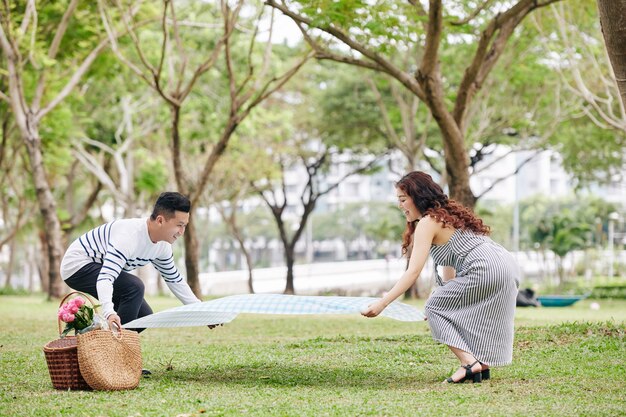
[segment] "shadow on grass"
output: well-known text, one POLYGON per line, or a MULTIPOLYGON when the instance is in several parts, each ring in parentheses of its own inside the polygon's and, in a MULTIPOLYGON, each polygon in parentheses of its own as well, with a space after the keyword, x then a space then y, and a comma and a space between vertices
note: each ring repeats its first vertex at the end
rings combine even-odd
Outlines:
POLYGON ((234 367, 200 367, 183 370, 167 371, 163 374, 153 376, 154 382, 167 381, 178 383, 204 383, 229 385, 236 384, 248 387, 286 387, 297 386, 326 387, 351 387, 363 389, 385 386, 394 389, 413 389, 419 385, 437 383, 443 381, 443 373, 438 376, 444 369, 431 370, 429 364, 419 367, 407 365, 405 372, 398 372, 397 368, 386 371, 378 369, 372 370, 338 365, 334 367, 322 366, 318 364, 299 364, 269 363, 260 366, 254 365, 241 365, 234 367))

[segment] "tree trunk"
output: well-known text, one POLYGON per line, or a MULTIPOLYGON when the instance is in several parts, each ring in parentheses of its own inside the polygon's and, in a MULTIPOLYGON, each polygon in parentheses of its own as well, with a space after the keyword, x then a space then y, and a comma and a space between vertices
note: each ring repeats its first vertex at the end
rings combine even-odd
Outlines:
POLYGON ((49 299, 61 297, 63 290, 63 284, 60 275, 60 265, 62 256, 64 251, 63 244, 61 226, 56 210, 56 203, 50 187, 44 165, 40 139, 37 124, 33 117, 27 116, 27 121, 26 125, 30 131, 22 132, 23 139, 27 146, 34 184, 36 189, 36 194, 40 212, 44 222, 44 236, 47 252, 48 285, 47 290, 49 299))
POLYGON ((189 194, 186 183, 183 166, 181 152, 181 142, 179 126, 181 109, 180 106, 170 105, 171 117, 171 141, 174 173, 177 186, 180 193, 187 195, 189 194))
POLYGON ((247 250, 244 253, 246 259, 248 271, 248 289, 250 294, 254 294, 255 293, 253 283, 253 275, 252 258, 247 250))
MULTIPOLYGON (((198 244, 195 227, 193 221, 195 217, 195 207, 192 205, 191 211, 192 219, 188 225, 184 234, 185 258, 185 262, 187 283, 198 298, 201 298, 201 286, 199 281, 198 252, 198 244)), ((181 152, 180 123, 180 114, 181 110, 180 106, 170 105, 171 115, 171 128, 172 150, 175 179, 179 192, 188 196, 191 200, 193 199, 187 186, 187 182, 185 178, 181 152)))
POLYGON ((626 0, 598 0, 599 16, 603 35, 608 53, 620 93, 622 103, 626 108, 626 6, 626 0))
POLYGON ((199 282, 198 259, 198 243, 196 235, 196 231, 194 223, 190 222, 187 226, 184 236, 185 250, 185 261, 187 280, 188 284, 194 293, 199 299, 202 296, 200 282, 199 282))
POLYGON ((8 289, 12 286, 11 282, 14 266, 15 257, 16 243, 16 238, 14 237, 11 241, 9 245, 9 257, 8 264, 6 270, 6 279, 4 285, 4 287, 8 289))
POLYGON ((223 219, 229 223, 232 232, 235 238, 238 242, 242 253, 245 259, 248 272, 248 289, 250 294, 254 294, 253 281, 253 261, 250 253, 245 246, 245 240, 237 227, 234 217, 230 222, 225 218, 223 219))
POLYGON ((564 278, 564 271, 563 258, 555 254, 556 271, 557 273, 556 275, 557 285, 556 285, 559 290, 563 290, 564 278))
MULTIPOLYGON (((404 296, 405 299, 412 299, 416 297, 417 295, 417 282, 416 282, 412 285, 405 291, 404 296)), ((407 257, 406 262, 405 269, 408 269, 409 261, 407 257)))
POLYGON ((449 179, 449 197, 470 208, 475 206, 476 200, 471 190, 469 180, 469 156, 465 144, 465 138, 462 130, 446 107, 442 82, 439 70, 435 69, 432 73, 423 73, 419 71, 417 75, 417 80, 424 90, 426 102, 442 134, 446 173, 449 179))
POLYGON ((49 251, 48 247, 43 231, 40 230, 38 234, 41 250, 39 251, 36 250, 34 259, 38 274, 40 279, 41 291, 46 292, 48 291, 49 285, 50 280, 48 262, 49 264, 48 258, 46 255, 49 251))
POLYGON ((287 269, 286 288, 285 286, 284 294, 295 294, 294 283, 294 275, 293 270, 295 262, 295 244, 293 247, 285 245, 285 258, 287 269))

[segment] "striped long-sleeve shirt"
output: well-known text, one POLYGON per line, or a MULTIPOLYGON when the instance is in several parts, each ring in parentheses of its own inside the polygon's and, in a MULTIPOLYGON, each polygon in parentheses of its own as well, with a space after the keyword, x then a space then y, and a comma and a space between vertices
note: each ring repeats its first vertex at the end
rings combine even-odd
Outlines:
POLYGON ((64 280, 70 277, 84 266, 90 263, 98 263, 103 264, 97 279, 98 300, 102 305, 102 311, 105 317, 114 312, 112 300, 113 283, 122 271, 128 272, 151 262, 159 272, 172 292, 185 304, 200 302, 183 279, 174 263, 171 244, 164 241, 153 243, 149 237, 146 218, 117 220, 107 223, 89 231, 81 236, 72 243, 66 252, 61 265, 61 275, 64 280))

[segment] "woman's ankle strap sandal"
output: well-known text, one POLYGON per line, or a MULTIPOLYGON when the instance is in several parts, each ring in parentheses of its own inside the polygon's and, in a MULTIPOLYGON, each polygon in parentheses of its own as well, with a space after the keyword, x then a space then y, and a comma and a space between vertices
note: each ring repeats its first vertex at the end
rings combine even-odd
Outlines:
POLYGON ((460 366, 465 369, 465 376, 459 380, 455 381, 450 377, 446 379, 446 382, 451 383, 462 383, 468 380, 472 380, 473 383, 480 383, 482 380, 482 371, 472 372, 472 367, 480 362, 476 360, 474 363, 460 366))
MULTIPOLYGON (((489 380, 490 378, 490 369, 488 368, 481 371, 482 380, 489 380)), ((484 365, 482 362, 480 362, 481 366, 484 365)))

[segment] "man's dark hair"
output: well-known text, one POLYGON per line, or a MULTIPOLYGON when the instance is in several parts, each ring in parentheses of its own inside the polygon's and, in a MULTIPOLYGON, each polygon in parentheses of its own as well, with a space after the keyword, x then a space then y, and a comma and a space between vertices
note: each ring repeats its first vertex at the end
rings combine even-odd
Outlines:
POLYGON ((185 196, 177 192, 163 192, 158 198, 154 206, 153 211, 150 218, 155 221, 158 215, 162 215, 167 219, 174 217, 175 211, 179 211, 189 213, 191 205, 190 200, 185 196))

